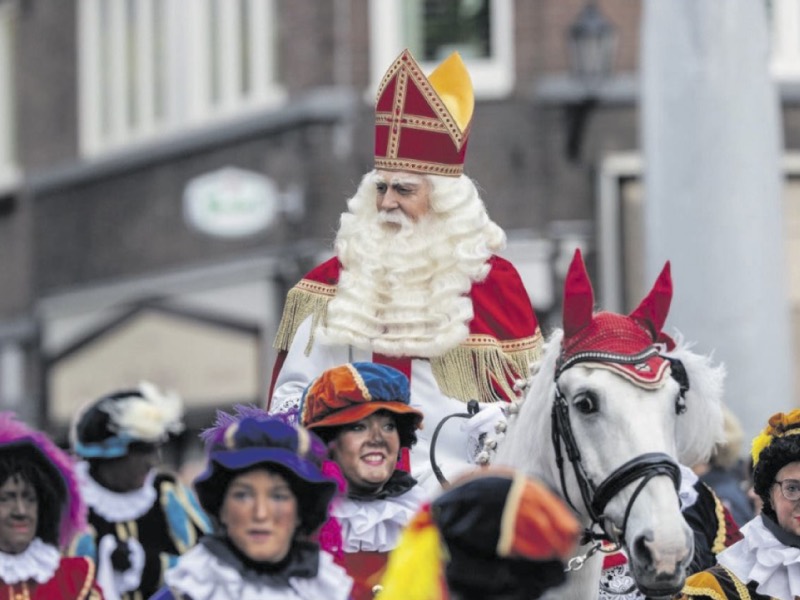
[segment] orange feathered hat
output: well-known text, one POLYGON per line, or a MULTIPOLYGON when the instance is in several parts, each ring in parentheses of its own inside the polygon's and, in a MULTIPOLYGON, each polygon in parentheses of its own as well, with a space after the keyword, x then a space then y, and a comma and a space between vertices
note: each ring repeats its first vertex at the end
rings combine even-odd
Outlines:
POLYGON ((406 171, 455 177, 462 174, 474 105, 473 87, 467 69, 458 53, 451 54, 427 78, 409 50, 404 50, 388 69, 378 89, 375 116, 375 168, 406 171))

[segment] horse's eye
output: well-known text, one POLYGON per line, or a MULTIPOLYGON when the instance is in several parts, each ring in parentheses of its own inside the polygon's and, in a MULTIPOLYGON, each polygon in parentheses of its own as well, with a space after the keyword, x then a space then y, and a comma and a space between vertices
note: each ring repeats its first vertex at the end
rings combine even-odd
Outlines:
POLYGON ((588 392, 583 392, 575 397, 573 404, 578 411, 584 414, 589 414, 597 412, 599 409, 599 402, 597 397, 594 393, 588 392))

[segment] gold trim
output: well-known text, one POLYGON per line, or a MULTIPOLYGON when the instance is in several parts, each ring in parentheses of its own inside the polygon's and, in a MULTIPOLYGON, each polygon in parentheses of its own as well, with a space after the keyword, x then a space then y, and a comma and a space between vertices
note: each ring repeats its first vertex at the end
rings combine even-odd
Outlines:
POLYGON ((353 378, 362 395, 368 402, 373 400, 373 399, 367 386, 362 377, 356 368, 350 363, 349 363, 344 366, 350 371, 353 378))
POLYGON ((740 596, 740 600, 752 600, 748 589, 744 583, 731 571, 727 567, 720 565, 725 572, 726 572, 733 583, 739 596, 740 596))
POLYGON ((298 439, 297 453, 301 458, 305 458, 310 448, 311 440, 308 432, 305 428, 301 426, 297 426, 296 431, 297 431, 298 439))
MULTIPOLYGON (((438 93, 433 87, 419 65, 408 50, 404 50, 386 71, 377 92, 376 103, 380 100, 386 88, 396 74, 398 79, 392 104, 395 110, 398 106, 398 97, 404 101, 399 104, 399 117, 404 117, 403 109, 405 97, 407 90, 407 81, 409 77, 414 81, 433 112, 438 116, 456 147, 461 150, 468 136, 464 133, 469 130, 469 124, 462 131, 438 93)), ((390 146, 391 144, 391 132, 390 130, 390 146)))
POLYGON ((401 120, 403 115, 403 109, 407 92, 408 73, 402 69, 398 74, 396 80, 394 96, 392 102, 393 113, 397 115, 388 126, 389 132, 387 147, 386 151, 387 157, 394 158, 398 156, 402 126, 401 120))
POLYGON ((515 529, 515 525, 526 483, 525 478, 522 474, 517 473, 514 477, 505 502, 501 518, 500 534, 497 545, 497 554, 501 557, 509 557, 513 544, 515 529))
POLYGON ((531 363, 538 359, 541 353, 541 335, 537 328, 537 334, 530 338, 506 342, 502 342, 490 336, 471 336, 461 345, 439 356, 429 359, 433 374, 441 391, 446 395, 466 402, 472 399, 487 402, 516 398, 519 394, 512 388, 515 379, 528 378, 531 363), (506 347, 521 348, 512 352, 503 351, 506 347))
POLYGON ((81 558, 83 558, 86 562, 87 566, 86 571, 86 579, 84 579, 78 598, 88 597, 92 590, 92 586, 94 583, 94 571, 95 569, 93 560, 87 556, 81 558))
MULTIPOLYGON (((442 123, 434 118, 419 116, 403 115, 399 120, 402 127, 406 128, 430 131, 438 133, 447 133, 442 123)), ((375 119, 377 125, 390 127, 396 124, 399 121, 394 119, 392 114, 388 112, 376 112, 375 119)))
POLYGON ((313 345, 315 332, 320 322, 324 322, 327 312, 328 301, 336 294, 336 286, 322 284, 305 279, 303 279, 288 292, 277 334, 273 346, 277 350, 288 351, 300 326, 310 315, 313 319, 310 336, 305 349, 305 355, 309 354, 313 345))
POLYGON ((331 285, 306 279, 303 279, 294 286, 296 288, 310 293, 319 294, 331 297, 335 296, 337 287, 335 285, 331 285))
POLYGON ((515 352, 539 348, 543 341, 543 337, 538 327, 533 336, 511 340, 500 340, 493 336, 485 334, 471 334, 459 345, 467 347, 484 347, 488 346, 500 348, 505 353, 515 352))
MULTIPOLYGON (((188 523, 188 543, 184 544, 175 534, 167 518, 168 529, 168 533, 180 555, 186 552, 197 543, 197 534, 199 529, 202 533, 206 533, 204 521, 196 512, 192 504, 187 497, 187 490, 182 484, 168 480, 163 480, 159 487, 159 499, 165 518, 168 513, 167 508, 167 492, 172 491, 176 500, 183 510, 188 523)), ((229 426, 229 428, 235 428, 236 424, 229 426)))
POLYGON ((728 600, 726 597, 720 594, 715 590, 711 588, 685 585, 681 591, 681 595, 677 598, 680 600, 685 597, 702 596, 706 596, 714 600, 728 600))
POLYGON ((711 550, 715 555, 721 553, 725 548, 725 544, 727 524, 725 519, 724 508, 718 496, 704 483, 711 493, 715 504, 715 515, 717 519, 717 531, 713 541, 711 550))
POLYGON ((235 435, 238 429, 239 423, 231 423, 227 428, 224 433, 223 437, 225 449, 226 448, 230 450, 235 449, 235 435))
POLYGON ((130 536, 125 522, 117 522, 115 525, 117 536, 120 541, 126 541, 130 536))
POLYGON ((457 176, 462 174, 464 169, 463 164, 456 165, 423 161, 411 159, 391 158, 382 158, 376 156, 374 163, 375 169, 397 170, 417 172, 422 172, 430 174, 446 176, 457 176))

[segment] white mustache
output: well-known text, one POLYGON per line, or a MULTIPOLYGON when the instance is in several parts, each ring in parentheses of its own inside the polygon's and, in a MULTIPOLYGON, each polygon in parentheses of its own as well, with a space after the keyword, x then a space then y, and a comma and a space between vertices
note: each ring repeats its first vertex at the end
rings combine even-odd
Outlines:
POLYGON ((413 226, 413 222, 405 214, 398 210, 391 212, 378 212, 377 219, 379 223, 387 223, 399 225, 404 228, 413 226))

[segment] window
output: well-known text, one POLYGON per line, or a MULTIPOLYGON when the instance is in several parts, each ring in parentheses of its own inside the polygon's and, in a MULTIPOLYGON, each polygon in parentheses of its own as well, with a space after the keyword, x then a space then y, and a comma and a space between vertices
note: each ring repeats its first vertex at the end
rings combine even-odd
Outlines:
POLYGON ((184 130, 279 102, 283 96, 276 74, 274 0, 79 0, 80 143, 83 154, 88 156, 150 139, 156 136, 184 130))
POLYGON ((456 49, 468 65, 477 98, 494 98, 506 96, 514 86, 513 28, 512 0, 370 0, 371 34, 371 71, 373 88, 376 89, 386 69, 404 48, 409 48, 426 72, 430 73, 438 63, 456 49))
POLYGON ((14 185, 18 178, 16 159, 14 105, 14 79, 13 62, 14 52, 15 18, 14 3, 6 2, 0 2, 0 190, 14 185))

